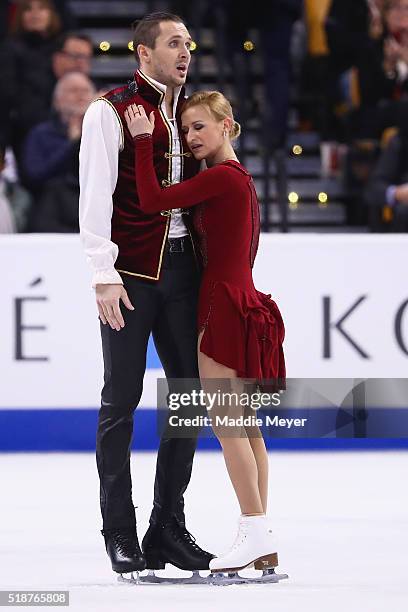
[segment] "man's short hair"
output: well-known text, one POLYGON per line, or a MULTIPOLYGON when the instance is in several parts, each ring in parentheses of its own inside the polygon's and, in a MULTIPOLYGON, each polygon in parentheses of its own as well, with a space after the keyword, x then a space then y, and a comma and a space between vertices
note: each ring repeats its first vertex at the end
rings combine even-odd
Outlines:
POLYGON ((133 31, 133 47, 136 60, 139 60, 137 52, 137 47, 141 44, 151 49, 155 49, 156 40, 160 33, 160 23, 168 21, 172 21, 176 23, 180 23, 184 24, 184 20, 177 15, 166 12, 155 12, 145 16, 140 20, 134 21, 132 25, 133 31))
POLYGON ((92 50, 93 48, 93 42, 91 38, 85 34, 81 32, 72 31, 68 31, 58 37, 56 44, 55 51, 60 53, 64 48, 65 44, 67 40, 76 39, 83 41, 89 44, 92 50))

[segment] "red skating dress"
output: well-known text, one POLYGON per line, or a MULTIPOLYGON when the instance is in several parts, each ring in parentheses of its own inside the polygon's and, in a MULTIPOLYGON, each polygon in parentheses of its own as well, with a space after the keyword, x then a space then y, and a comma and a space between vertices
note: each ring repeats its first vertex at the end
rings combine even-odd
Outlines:
POLYGON ((285 376, 285 366, 282 345, 284 337, 284 326, 279 309, 270 296, 257 291, 253 284, 252 269, 258 246, 260 228, 259 219, 259 205, 251 176, 243 166, 235 161, 223 162, 200 173, 192 179, 161 189, 154 170, 152 140, 151 136, 145 134, 135 138, 136 153, 135 158, 137 189, 142 210, 147 213, 153 213, 174 208, 189 208, 194 206, 194 225, 198 235, 203 267, 203 273, 199 297, 198 332, 204 330, 200 348, 202 352, 217 362, 237 371, 239 377, 261 380, 280 379, 283 383, 285 376))

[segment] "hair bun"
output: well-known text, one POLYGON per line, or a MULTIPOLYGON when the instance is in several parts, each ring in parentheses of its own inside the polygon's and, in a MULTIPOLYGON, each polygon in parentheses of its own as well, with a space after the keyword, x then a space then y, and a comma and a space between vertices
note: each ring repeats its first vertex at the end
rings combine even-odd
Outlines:
POLYGON ((230 131, 230 136, 231 140, 238 138, 241 132, 241 128, 240 124, 236 121, 234 121, 233 125, 230 131))

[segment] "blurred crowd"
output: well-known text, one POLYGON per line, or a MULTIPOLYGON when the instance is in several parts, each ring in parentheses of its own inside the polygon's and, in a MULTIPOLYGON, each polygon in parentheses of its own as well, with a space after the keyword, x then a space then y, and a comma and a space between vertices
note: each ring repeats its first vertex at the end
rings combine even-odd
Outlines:
POLYGON ((307 50, 300 81, 299 127, 316 129, 320 133, 323 170, 325 175, 342 171, 351 211, 350 221, 357 223, 367 222, 372 230, 408 231, 408 161, 406 154, 408 145, 408 0, 305 0, 305 18, 307 37, 307 50))
MULTIPOLYGON (((244 124, 252 117, 262 114, 264 126, 262 133, 264 150, 270 151, 286 148, 290 108, 295 111, 297 131, 319 133, 323 177, 337 176, 345 182, 350 224, 368 224, 373 231, 408 231, 408 0, 252 0, 250 7, 241 0, 220 0, 215 4, 207 0, 176 0, 167 7, 184 17, 194 32, 204 22, 218 30, 216 56, 219 76, 228 65, 233 77, 233 102, 239 121, 244 124), (263 98, 252 94, 256 90, 251 84, 251 44, 256 47, 263 66, 263 98)), ((78 27, 65 0, 2 0, 0 9, 0 232, 78 232, 78 155, 83 116, 89 104, 98 94, 96 85, 90 78, 93 43, 78 27)), ((239 146, 244 144, 245 128, 239 146)))
POLYGON ((67 28, 76 26, 64 1, 38 0, 22 0, 18 2, 3 2, 1 20, 3 26, 0 56, 0 233, 20 231, 59 232, 78 232, 78 156, 83 116, 89 104, 96 95, 96 88, 89 76, 93 51, 92 41, 81 33, 67 28))

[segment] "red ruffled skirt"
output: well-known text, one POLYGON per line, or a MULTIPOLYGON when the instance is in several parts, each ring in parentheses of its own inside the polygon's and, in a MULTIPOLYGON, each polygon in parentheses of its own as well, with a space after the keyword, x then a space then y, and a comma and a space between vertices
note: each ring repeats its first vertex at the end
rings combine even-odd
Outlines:
POLYGON ((229 283, 218 281, 213 283, 209 296, 200 295, 199 320, 199 330, 204 330, 200 348, 202 352, 219 363, 235 370, 240 378, 256 379, 262 385, 263 381, 266 389, 285 389, 285 363, 282 345, 285 333, 284 324, 278 307, 271 297, 254 289, 248 291, 229 283), (272 380, 277 382, 271 385, 272 380))

